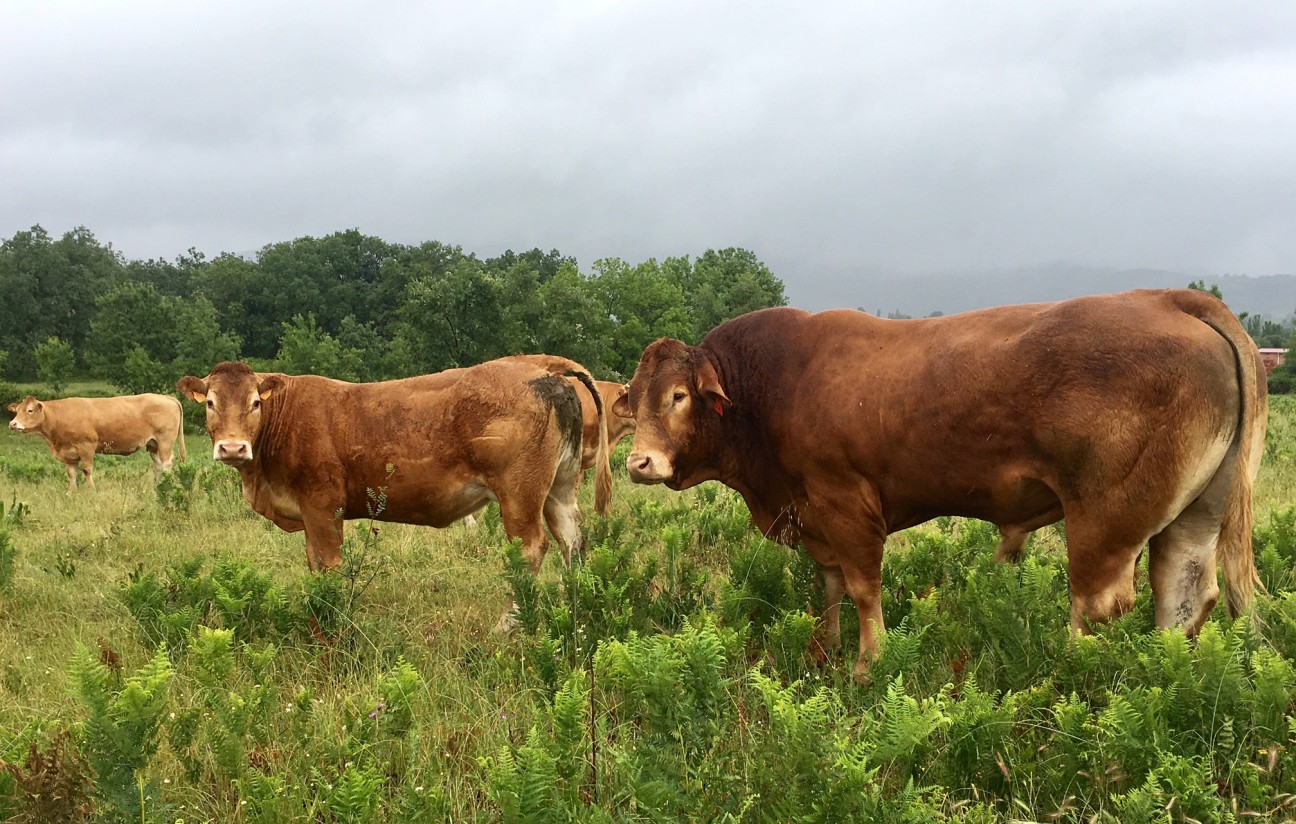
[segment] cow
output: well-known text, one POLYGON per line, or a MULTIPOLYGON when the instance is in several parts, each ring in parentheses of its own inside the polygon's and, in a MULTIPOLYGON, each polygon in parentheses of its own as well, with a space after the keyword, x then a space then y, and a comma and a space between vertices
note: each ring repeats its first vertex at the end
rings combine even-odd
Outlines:
POLYGON ((839 604, 848 592, 860 613, 860 651, 854 675, 864 681, 884 628, 880 597, 882 550, 887 535, 942 515, 975 517, 997 524, 1004 535, 997 556, 1012 557, 1029 531, 1065 518, 1074 632, 1083 634, 1132 607, 1136 563, 1147 543, 1156 624, 1195 634, 1217 601, 1216 559, 1222 563, 1231 613, 1248 608, 1257 579, 1251 545, 1251 495, 1266 432, 1267 393, 1256 347, 1222 301, 1193 290, 1139 290, 1051 303, 1002 307, 931 319, 888 320, 845 309, 812 314, 788 307, 754 311, 716 326, 697 347, 663 337, 646 348, 618 412, 634 414, 637 434, 627 464, 632 481, 682 490, 715 479, 739 492, 762 533, 789 546, 800 542, 821 568, 827 601, 822 630, 830 649, 840 644, 839 604))
POLYGON ((69 494, 77 490, 76 470, 79 464, 87 487, 94 489, 94 458, 96 454, 129 455, 143 448, 149 452, 152 462, 155 484, 173 465, 173 446, 178 438, 181 462, 187 460, 183 429, 183 408, 175 397, 151 393, 107 398, 70 398, 42 401, 29 394, 23 401, 8 405, 9 411, 16 413, 8 427, 15 432, 41 435, 47 442, 53 455, 67 467, 69 494))
POLYGON ((310 375, 258 374, 244 363, 221 362, 204 379, 186 375, 176 385, 183 396, 206 405, 207 426, 213 445, 213 458, 239 470, 244 498, 256 512, 288 532, 305 531, 307 563, 312 572, 341 566, 342 521, 355 517, 444 528, 495 499, 508 537, 521 540, 523 556, 537 573, 547 548, 546 523, 561 546, 565 561, 582 544, 576 495, 582 447, 581 410, 571 385, 547 369, 528 363, 500 359, 469 368, 380 383, 353 383, 310 375))

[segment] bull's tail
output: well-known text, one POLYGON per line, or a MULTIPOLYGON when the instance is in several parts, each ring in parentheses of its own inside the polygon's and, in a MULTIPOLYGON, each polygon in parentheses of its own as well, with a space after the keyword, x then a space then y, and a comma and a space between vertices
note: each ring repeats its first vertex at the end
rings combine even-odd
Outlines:
POLYGON ((608 433, 606 415, 602 398, 592 377, 584 366, 572 360, 559 356, 541 354, 509 356, 508 360, 517 360, 533 364, 555 375, 569 374, 577 378, 591 394, 597 415, 599 433, 594 464, 596 473, 595 486, 595 511, 601 515, 606 515, 610 508, 612 481, 610 464, 611 450, 608 444, 608 433))
POLYGON ((1233 350, 1239 379, 1239 420, 1234 443, 1224 460, 1234 462, 1232 469, 1234 480, 1225 503, 1217 549, 1223 569, 1230 615, 1236 616, 1250 607, 1255 587, 1264 588, 1256 571, 1252 538, 1253 521, 1252 500, 1253 483, 1259 471, 1267 425, 1267 382, 1261 359, 1255 344, 1232 312, 1220 301, 1203 293, 1187 290, 1171 291, 1180 309, 1210 326, 1228 342, 1233 350))
POLYGON ((179 456, 182 463, 187 462, 187 456, 184 425, 184 410, 183 403, 178 399, 171 397, 177 403, 179 418, 178 432, 179 448, 179 456))

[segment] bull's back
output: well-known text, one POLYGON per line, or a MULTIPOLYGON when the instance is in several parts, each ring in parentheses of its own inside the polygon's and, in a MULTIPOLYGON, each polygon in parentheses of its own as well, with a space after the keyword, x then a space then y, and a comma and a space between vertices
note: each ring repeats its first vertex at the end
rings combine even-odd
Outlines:
POLYGON ((1138 292, 1055 303, 1005 307, 934 319, 889 321, 849 311, 777 316, 781 340, 796 350, 762 366, 763 394, 774 400, 763 413, 780 463, 796 475, 834 472, 873 478, 893 502, 912 499, 913 517, 920 521, 924 499, 948 514, 953 501, 963 508, 957 513, 994 518, 996 509, 1014 506, 1018 497, 1039 498, 1031 479, 1045 479, 1055 490, 1069 483, 1109 483, 1140 458, 1140 446, 1166 427, 1177 427, 1183 440, 1206 444, 1231 432, 1238 411, 1235 363, 1229 344, 1210 327, 1178 309, 1164 292, 1138 292))

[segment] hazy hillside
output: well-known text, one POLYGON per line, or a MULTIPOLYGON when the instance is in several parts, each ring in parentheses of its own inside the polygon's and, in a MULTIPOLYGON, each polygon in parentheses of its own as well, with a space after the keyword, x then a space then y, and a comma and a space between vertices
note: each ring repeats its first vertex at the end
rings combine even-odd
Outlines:
POLYGON ((830 305, 852 306, 883 315, 896 311, 913 316, 925 316, 937 310, 946 314, 995 305, 1056 300, 1083 295, 1114 292, 1135 288, 1181 287, 1198 278, 1219 285, 1227 302, 1235 311, 1257 313, 1275 318, 1286 318, 1296 311, 1296 275, 1284 274, 1254 277, 1240 275, 1204 276, 1150 269, 1106 270, 1079 267, 1055 266, 1009 271, 885 278, 858 278, 852 282, 844 279, 835 283, 830 305))

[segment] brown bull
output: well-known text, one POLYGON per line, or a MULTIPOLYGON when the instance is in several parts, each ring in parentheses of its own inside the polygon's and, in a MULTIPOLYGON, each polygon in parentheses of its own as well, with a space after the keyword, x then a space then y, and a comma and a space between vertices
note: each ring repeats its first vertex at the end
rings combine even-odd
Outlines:
POLYGON ((824 624, 829 644, 839 644, 838 603, 849 592, 860 613, 860 653, 855 672, 863 677, 883 629, 880 595, 882 554, 886 535, 941 515, 971 516, 998 524, 1005 535, 999 556, 1013 556, 1027 532, 1066 517, 1074 631, 1124 613, 1134 601, 1134 567, 1146 543, 1157 625, 1196 633, 1218 598, 1216 559, 1222 563, 1232 613, 1249 606, 1255 574, 1251 543, 1251 490, 1263 445, 1268 397, 1256 347, 1227 307, 1212 297, 1188 290, 1145 290, 1045 304, 1002 307, 935 319, 893 321, 845 310, 812 314, 789 308, 756 311, 717 326, 697 347, 662 338, 646 349, 622 404, 637 420, 634 449, 627 462, 632 480, 680 489, 716 479, 741 493, 758 528, 786 544, 801 542, 823 571, 828 603, 824 624))
POLYGON ((581 409, 568 383, 538 365, 502 360, 430 375, 378 383, 356 384, 315 376, 259 375, 242 363, 221 363, 205 378, 185 377, 177 385, 182 394, 207 406, 207 426, 213 442, 213 457, 239 469, 244 497, 254 510, 287 531, 306 531, 307 564, 313 570, 341 565, 342 520, 373 516, 376 520, 444 527, 496 499, 507 536, 522 540, 523 552, 533 570, 539 569, 546 547, 545 523, 560 543, 565 559, 581 542, 576 494, 581 452, 581 409), (375 495, 383 505, 375 512, 375 495))
POLYGON ((23 401, 9 405, 9 411, 16 413, 8 428, 16 432, 41 435, 47 442, 53 455, 67 466, 69 493, 77 491, 76 470, 79 463, 87 486, 94 488, 94 458, 96 454, 129 455, 143 449, 148 451, 152 460, 155 484, 173 465, 173 445, 179 438, 179 453, 182 461, 187 459, 183 434, 183 411, 177 398, 158 394, 141 394, 107 398, 70 398, 42 401, 30 395, 23 401))

